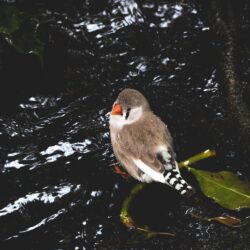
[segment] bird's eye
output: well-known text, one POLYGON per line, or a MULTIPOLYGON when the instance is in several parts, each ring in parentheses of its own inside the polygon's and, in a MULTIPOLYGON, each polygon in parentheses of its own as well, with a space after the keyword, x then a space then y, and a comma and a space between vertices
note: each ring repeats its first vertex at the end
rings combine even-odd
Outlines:
POLYGON ((128 119, 129 113, 130 115, 131 108, 128 108, 126 112, 125 119, 128 119))

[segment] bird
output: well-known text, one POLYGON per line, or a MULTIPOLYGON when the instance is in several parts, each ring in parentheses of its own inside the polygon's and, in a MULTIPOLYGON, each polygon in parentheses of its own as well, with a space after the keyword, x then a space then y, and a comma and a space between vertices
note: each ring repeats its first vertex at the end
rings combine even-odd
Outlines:
POLYGON ((175 158, 176 156, 173 147, 173 139, 165 123, 157 116, 153 112, 147 99, 138 90, 127 88, 120 92, 112 107, 112 110, 109 117, 109 123, 111 142, 114 154, 125 170, 127 171, 129 175, 141 182, 149 183, 154 182, 159 182, 167 185, 175 189, 184 197, 189 197, 195 193, 195 189, 185 181, 181 175, 175 158))

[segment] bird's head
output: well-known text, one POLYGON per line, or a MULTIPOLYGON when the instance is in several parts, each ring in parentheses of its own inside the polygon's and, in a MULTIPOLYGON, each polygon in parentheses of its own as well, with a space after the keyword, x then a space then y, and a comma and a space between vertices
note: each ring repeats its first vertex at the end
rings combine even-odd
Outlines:
POLYGON ((140 119, 143 114, 143 112, 151 110, 148 102, 144 96, 138 91, 133 89, 123 89, 125 90, 121 91, 113 105, 112 110, 110 116, 110 125, 113 125, 117 127, 122 127, 127 124, 131 124, 135 122, 140 119))

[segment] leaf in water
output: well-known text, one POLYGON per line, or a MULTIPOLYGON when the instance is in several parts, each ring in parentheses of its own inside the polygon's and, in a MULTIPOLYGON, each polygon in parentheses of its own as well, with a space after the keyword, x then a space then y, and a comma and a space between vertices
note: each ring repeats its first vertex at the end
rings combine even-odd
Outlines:
POLYGON ((28 21, 24 21, 18 30, 14 33, 8 38, 8 42, 18 51, 22 53, 31 53, 36 54, 36 55, 41 57, 43 53, 44 44, 39 39, 37 36, 37 30, 36 32, 37 22, 34 18, 30 18, 28 21))
POLYGON ((16 7, 12 6, 5 6, 0 9, 0 32, 8 43, 21 53, 27 53, 25 54, 31 53, 35 54, 39 57, 42 63, 42 58, 44 46, 43 42, 39 38, 37 34, 38 26, 39 26, 38 19, 35 18, 35 16, 19 11, 16 7))
POLYGON ((202 192, 207 196, 213 199, 220 205, 227 209, 234 210, 244 208, 250 208, 250 183, 241 180, 238 176, 231 172, 227 171, 216 172, 212 172, 201 170, 196 169, 189 167, 189 169, 196 178, 198 182, 202 192))
POLYGON ((230 216, 221 216, 217 217, 209 218, 208 221, 216 221, 221 223, 227 226, 232 227, 240 227, 241 225, 241 220, 238 218, 230 216))
POLYGON ((2 33, 6 35, 9 35, 18 30, 22 22, 24 21, 25 17, 23 12, 18 11, 16 7, 12 6, 6 6, 0 8, 0 33, 2 33))
POLYGON ((176 236, 175 233, 163 232, 156 231, 152 231, 149 229, 145 227, 146 228, 138 227, 134 227, 138 230, 142 232, 144 232, 148 239, 149 238, 150 238, 154 236, 160 236, 158 235, 165 236, 172 236, 172 237, 176 236))
POLYGON ((192 213, 191 212, 192 217, 196 218, 203 221, 207 221, 211 222, 212 221, 216 221, 227 226, 232 227, 239 227, 243 224, 241 224, 241 220, 238 218, 230 216, 221 216, 209 218, 205 217, 192 213))

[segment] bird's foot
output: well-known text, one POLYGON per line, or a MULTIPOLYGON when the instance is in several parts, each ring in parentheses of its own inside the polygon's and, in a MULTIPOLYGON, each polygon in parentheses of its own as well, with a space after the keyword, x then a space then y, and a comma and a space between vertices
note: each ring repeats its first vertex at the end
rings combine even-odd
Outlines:
POLYGON ((113 170, 113 172, 119 175, 123 178, 128 182, 130 178, 129 174, 121 169, 119 166, 115 166, 113 170))

